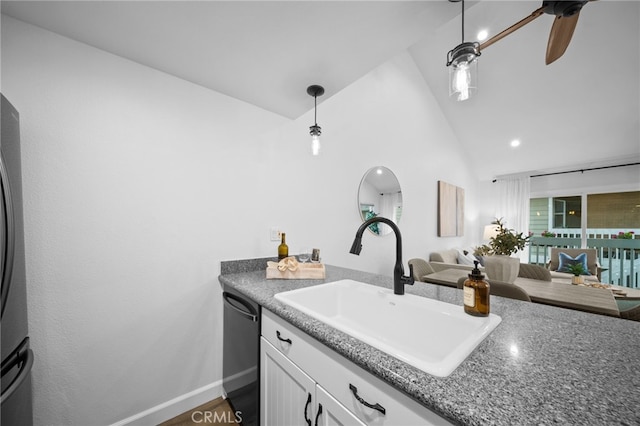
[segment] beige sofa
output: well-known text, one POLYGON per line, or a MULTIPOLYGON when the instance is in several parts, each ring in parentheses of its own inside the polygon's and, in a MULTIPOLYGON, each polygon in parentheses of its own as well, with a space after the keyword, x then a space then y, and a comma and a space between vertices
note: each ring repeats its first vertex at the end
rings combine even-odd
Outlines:
MULTIPOLYGON (((521 269, 518 276, 520 277, 545 281, 552 281, 562 283, 570 283, 572 274, 557 271, 558 265, 558 252, 562 251, 573 257, 583 252, 587 252, 587 260, 590 271, 593 274, 589 276, 583 276, 586 282, 595 282, 599 281, 600 268, 597 262, 596 253, 595 249, 575 249, 553 248, 550 262, 547 268, 535 265, 521 264, 521 269)), ((462 264, 458 262, 464 254, 457 249, 451 249, 430 253, 428 265, 434 272, 438 272, 448 269, 461 269, 470 271, 474 268, 473 264, 462 264)), ((467 256, 467 263, 471 261, 471 256, 467 256)), ((480 266, 481 271, 485 267, 480 266)))
MULTIPOLYGON (((461 256, 460 251, 456 249, 445 250, 431 253, 429 259, 429 264, 435 272, 438 272, 447 269, 462 269, 471 271, 474 267, 470 257, 467 255, 467 264, 459 263, 459 259, 461 256)), ((481 265, 479 269, 483 270, 484 269, 481 265)))

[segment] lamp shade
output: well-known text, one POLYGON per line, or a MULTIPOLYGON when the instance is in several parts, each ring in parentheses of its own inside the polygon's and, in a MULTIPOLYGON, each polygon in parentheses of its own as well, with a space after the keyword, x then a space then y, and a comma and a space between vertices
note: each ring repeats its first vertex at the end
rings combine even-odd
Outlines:
POLYGON ((483 240, 487 241, 494 237, 498 235, 498 231, 499 229, 498 225, 492 224, 484 226, 483 240))

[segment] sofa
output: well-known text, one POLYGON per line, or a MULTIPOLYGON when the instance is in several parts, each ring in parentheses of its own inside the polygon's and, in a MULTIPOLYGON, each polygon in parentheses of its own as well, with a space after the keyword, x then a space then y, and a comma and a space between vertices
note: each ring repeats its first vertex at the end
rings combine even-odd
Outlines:
MULTIPOLYGON (((592 276, 584 276, 586 282, 598 282, 600 269, 595 258, 595 248, 593 253, 589 252, 589 249, 585 250, 563 249, 555 249, 552 253, 552 259, 546 268, 541 266, 522 263, 518 276, 524 278, 567 283, 571 282, 572 274, 558 271, 558 251, 562 251, 574 256, 582 252, 587 251, 588 263, 592 276)), ((438 272, 447 269, 461 269, 471 271, 474 267, 473 260, 476 258, 469 252, 462 249, 450 249, 430 253, 428 265, 433 272, 438 272)), ((479 266, 480 270, 484 270, 484 266, 479 266)))
MULTIPOLYGON (((432 252, 429 257, 429 264, 434 271, 437 272, 447 269, 462 269, 471 271, 474 267, 474 260, 476 260, 475 256, 467 250, 457 249, 450 249, 436 252, 432 252)), ((485 269, 481 266, 478 267, 482 270, 485 269)))

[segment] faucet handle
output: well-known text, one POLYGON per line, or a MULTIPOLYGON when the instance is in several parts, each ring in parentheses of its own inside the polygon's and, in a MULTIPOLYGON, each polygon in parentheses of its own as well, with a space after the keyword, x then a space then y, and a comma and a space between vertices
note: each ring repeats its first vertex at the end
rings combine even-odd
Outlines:
POLYGON ((410 275, 401 277, 403 284, 408 285, 413 285, 415 281, 413 274, 413 264, 409 264, 409 274, 410 275))

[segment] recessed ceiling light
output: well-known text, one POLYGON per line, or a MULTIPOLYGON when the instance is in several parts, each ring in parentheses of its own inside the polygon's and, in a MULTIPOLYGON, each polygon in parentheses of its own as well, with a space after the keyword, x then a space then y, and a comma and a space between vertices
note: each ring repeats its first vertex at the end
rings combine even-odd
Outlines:
POLYGON ((518 147, 520 144, 521 143, 520 140, 516 139, 515 139, 510 142, 510 146, 516 148, 514 147, 518 147))
POLYGON ((383 174, 383 170, 380 168, 379 167, 376 171, 378 175, 379 175, 383 174))
POLYGON ((481 30, 480 30, 477 35, 477 40, 480 41, 484 41, 488 36, 488 31, 485 29, 481 30))

